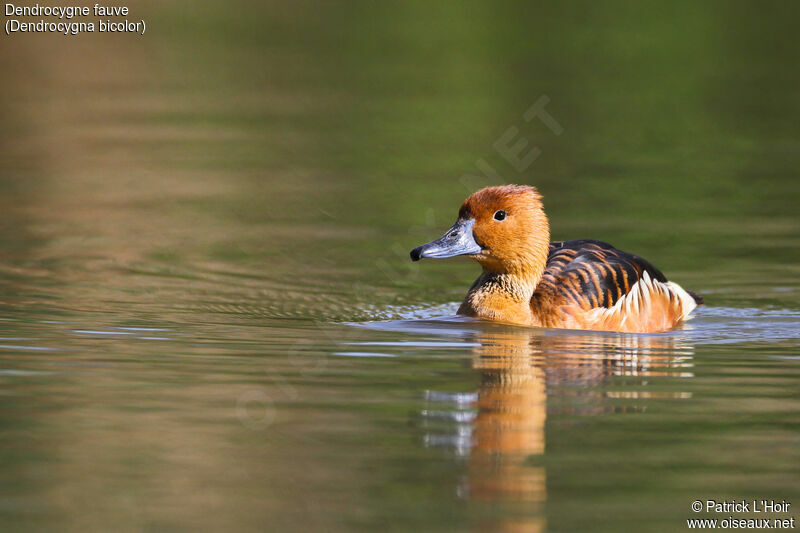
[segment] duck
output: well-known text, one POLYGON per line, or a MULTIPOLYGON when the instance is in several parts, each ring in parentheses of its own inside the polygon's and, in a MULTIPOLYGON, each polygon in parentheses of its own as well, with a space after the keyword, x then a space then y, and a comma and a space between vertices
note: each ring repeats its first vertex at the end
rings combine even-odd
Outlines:
POLYGON ((469 289, 457 313, 469 317, 512 324, 538 327, 634 333, 654 333, 668 331, 688 319, 695 308, 704 302, 700 296, 667 279, 661 271, 642 257, 622 251, 605 242, 589 239, 550 241, 550 227, 539 192, 535 187, 526 185, 502 185, 483 188, 472 194, 461 205, 456 223, 441 237, 410 251, 411 261, 466 256, 480 264, 482 272, 469 289))

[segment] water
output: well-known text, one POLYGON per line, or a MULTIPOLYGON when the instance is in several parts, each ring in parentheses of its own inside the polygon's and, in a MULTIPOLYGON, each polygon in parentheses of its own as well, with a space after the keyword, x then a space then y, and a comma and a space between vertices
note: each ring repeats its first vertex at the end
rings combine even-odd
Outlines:
POLYGON ((800 270, 798 85, 795 14, 740 3, 723 8, 686 2, 648 12, 634 3, 607 8, 445 3, 222 5, 200 3, 138 6, 150 29, 144 38, 13 36, 0 47, 0 117, 0 473, 0 511, 4 530, 535 531, 684 531, 686 518, 715 517, 690 511, 693 499, 784 499, 800 506, 800 270), (460 318, 453 313, 478 270, 466 260, 410 263, 407 251, 450 227, 462 199, 477 186, 498 181, 535 184, 543 192, 555 239, 598 238, 648 258, 676 282, 703 295, 708 304, 677 331, 651 335, 587 333, 504 326, 460 318), (521 171, 494 146, 512 128, 542 153, 521 171), (522 115, 543 96, 562 133, 522 115))

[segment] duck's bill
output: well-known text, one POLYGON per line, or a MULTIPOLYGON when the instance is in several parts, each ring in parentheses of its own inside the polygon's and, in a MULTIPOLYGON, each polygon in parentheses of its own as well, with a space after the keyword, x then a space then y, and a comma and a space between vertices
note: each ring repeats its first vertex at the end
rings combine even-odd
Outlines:
POLYGON ((474 224, 474 219, 457 221, 441 238, 420 246, 412 250, 410 254, 412 261, 417 261, 423 258, 446 258, 461 255, 469 255, 481 253, 481 248, 476 242, 474 238, 472 229, 474 224))

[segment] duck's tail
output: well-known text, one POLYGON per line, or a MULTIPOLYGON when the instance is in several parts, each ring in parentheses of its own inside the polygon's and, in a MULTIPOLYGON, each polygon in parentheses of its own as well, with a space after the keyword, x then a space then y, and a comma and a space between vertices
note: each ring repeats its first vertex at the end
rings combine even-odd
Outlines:
POLYGON ((596 308, 587 313, 586 319, 591 325, 591 329, 611 331, 634 332, 646 333, 666 331, 689 317, 690 313, 702 302, 702 298, 685 290, 674 282, 660 282, 654 279, 645 271, 639 281, 631 287, 630 291, 609 308, 596 308))
POLYGON ((704 299, 699 295, 693 291, 689 290, 685 291, 694 299, 695 303, 699 306, 704 304, 704 299))

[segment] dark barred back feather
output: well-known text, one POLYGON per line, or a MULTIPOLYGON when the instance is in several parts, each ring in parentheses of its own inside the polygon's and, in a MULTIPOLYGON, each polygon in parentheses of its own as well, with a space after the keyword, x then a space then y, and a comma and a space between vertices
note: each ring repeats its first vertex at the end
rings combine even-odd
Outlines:
POLYGON ((633 285, 642 278, 643 272, 647 272, 652 279, 662 282, 668 281, 663 273, 646 260, 637 256, 617 249, 605 242, 587 239, 551 242, 544 274, 533 296, 532 304, 543 303, 575 305, 587 310, 599 307, 611 307, 630 290, 633 285))

